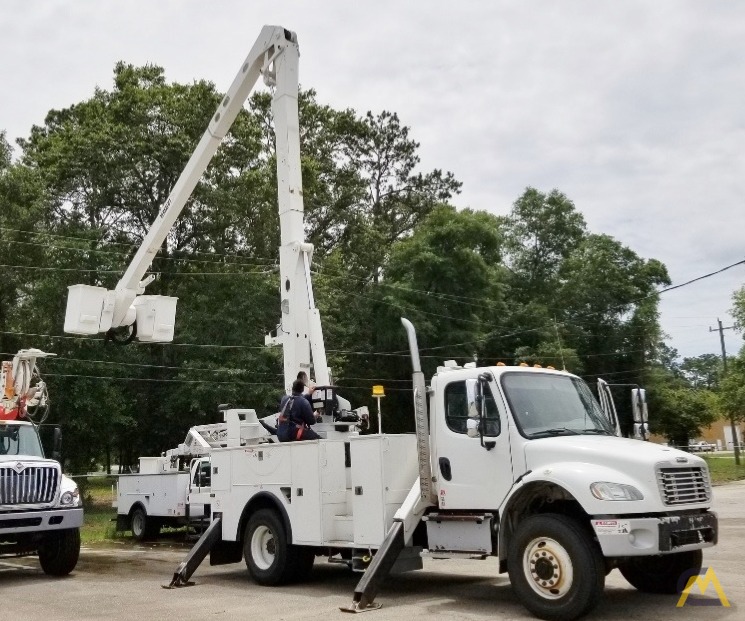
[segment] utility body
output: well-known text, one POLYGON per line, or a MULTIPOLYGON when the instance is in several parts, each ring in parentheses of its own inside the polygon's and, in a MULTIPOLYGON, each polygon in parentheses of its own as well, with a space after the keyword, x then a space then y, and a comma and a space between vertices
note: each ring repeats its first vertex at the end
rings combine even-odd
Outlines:
MULTIPOLYGON (((301 369, 315 376, 319 386, 312 400, 323 421, 315 426, 321 440, 281 443, 262 428, 253 409, 227 419, 224 444, 210 448, 210 490, 205 503, 212 522, 176 572, 171 587, 185 584, 208 553, 213 564, 244 561, 256 582, 273 585, 305 578, 318 555, 364 572, 347 611, 370 610, 383 579, 392 571, 421 568, 423 558, 495 558, 495 572, 508 572, 518 599, 539 618, 568 621, 589 612, 600 600, 607 572, 616 567, 640 591, 677 592, 681 573, 700 568, 703 549, 717 542, 718 525, 711 508, 711 484, 705 460, 674 449, 620 437, 614 410, 602 409, 580 377, 551 369, 443 364, 427 384, 420 367, 414 327, 403 319, 411 351, 415 434, 362 434, 367 409, 353 409, 332 385, 310 275, 313 246, 304 241, 298 111, 298 50, 296 34, 282 28, 265 26, 140 249, 115 291, 81 286, 71 287, 64 330, 83 335, 128 328, 132 336, 147 341, 173 339, 176 299, 140 295, 151 279, 140 279, 259 75, 272 86, 281 235, 280 260, 281 319, 276 336, 267 337, 266 345, 283 345, 286 388, 301 369)), ((645 420, 638 421, 644 436, 645 420)))
MULTIPOLYGON (((45 410, 48 406, 46 387, 39 377, 36 359, 50 355, 36 349, 20 350, 12 361, 3 361, 0 373, 0 388, 2 395, 0 406, 0 557, 38 555, 42 569, 49 575, 60 576, 69 574, 76 567, 80 548, 80 528, 83 522, 82 502, 75 481, 63 475, 59 460, 45 458, 37 426, 32 417, 38 409, 45 410)), ((58 452, 61 435, 55 429, 55 452, 58 452)))

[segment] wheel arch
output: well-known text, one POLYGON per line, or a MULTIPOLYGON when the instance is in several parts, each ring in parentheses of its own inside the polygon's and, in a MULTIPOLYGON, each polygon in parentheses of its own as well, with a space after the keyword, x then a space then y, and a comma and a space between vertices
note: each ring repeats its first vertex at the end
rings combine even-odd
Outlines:
POLYGON ((263 491, 253 496, 247 503, 243 510, 238 526, 238 531, 236 541, 243 542, 243 537, 247 523, 252 514, 261 509, 271 509, 278 513, 285 528, 288 543, 292 544, 292 526, 286 509, 280 500, 274 495, 268 492, 263 491))
POLYGON ((131 528, 132 523, 132 519, 134 514, 137 509, 142 509, 146 516, 147 517, 151 517, 148 512, 146 507, 142 501, 138 500, 131 506, 127 515, 128 523, 131 528))
POLYGON ((506 562, 509 542, 512 538, 520 521, 530 516, 545 513, 561 514, 574 519, 584 527, 590 530, 590 517, 576 498, 565 488, 553 482, 544 480, 536 480, 525 484, 510 497, 501 512, 500 516, 498 540, 498 557, 500 561, 500 571, 507 570, 503 566, 506 562))

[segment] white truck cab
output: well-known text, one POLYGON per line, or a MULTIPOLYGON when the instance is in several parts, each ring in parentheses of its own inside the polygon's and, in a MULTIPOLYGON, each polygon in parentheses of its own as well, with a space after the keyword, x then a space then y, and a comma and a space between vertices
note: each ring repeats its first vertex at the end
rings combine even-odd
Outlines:
POLYGON ((12 557, 37 553, 42 568, 48 575, 61 576, 69 574, 76 567, 80 546, 80 528, 83 523, 83 509, 77 486, 73 480, 62 474, 59 462, 45 458, 35 424, 28 421, 0 419, 0 557, 12 557))

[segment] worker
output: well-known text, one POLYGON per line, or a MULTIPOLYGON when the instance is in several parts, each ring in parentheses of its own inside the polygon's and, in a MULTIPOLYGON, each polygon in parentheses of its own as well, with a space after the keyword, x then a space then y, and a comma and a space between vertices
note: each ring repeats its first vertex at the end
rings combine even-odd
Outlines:
POLYGON ((312 406, 312 399, 313 393, 315 389, 315 384, 309 381, 308 374, 304 371, 300 371, 297 375, 297 381, 301 381, 304 386, 304 396, 312 406))
POLYGON ((297 379, 292 386, 292 394, 283 396, 280 402, 280 414, 277 429, 277 436, 280 442, 319 439, 321 438, 311 427, 316 421, 311 404, 304 395, 305 385, 301 379, 297 379))

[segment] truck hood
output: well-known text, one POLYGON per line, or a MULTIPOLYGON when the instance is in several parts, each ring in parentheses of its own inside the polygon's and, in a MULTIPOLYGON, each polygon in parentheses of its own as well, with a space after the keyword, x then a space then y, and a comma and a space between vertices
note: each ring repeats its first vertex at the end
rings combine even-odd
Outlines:
POLYGON ((635 469, 639 467, 652 467, 663 462, 673 466, 706 466, 706 462, 700 458, 680 450, 650 442, 612 436, 582 435, 570 435, 532 440, 525 445, 525 453, 528 469, 534 470, 548 464, 560 461, 579 462, 617 468, 623 472, 629 466, 635 469))
POLYGON ((0 464, 4 464, 8 462, 15 463, 13 462, 34 463, 36 464, 43 463, 51 465, 55 465, 59 462, 41 457, 25 455, 0 455, 0 464))
POLYGON ((537 439, 527 442, 524 447, 527 469, 531 473, 525 477, 525 481, 536 480, 550 481, 566 488, 585 508, 590 514, 627 512, 631 513, 652 512, 704 507, 710 505, 711 495, 707 463, 703 459, 677 449, 653 443, 611 436, 576 435, 537 439), (704 469, 709 499, 674 507, 664 504, 658 481, 658 468, 686 469, 691 467, 704 469), (635 487, 643 494, 643 501, 613 502, 596 500, 590 493, 590 485, 595 482, 618 483, 635 487))

